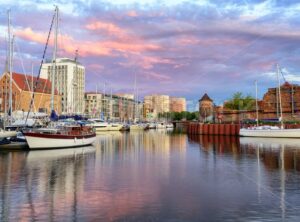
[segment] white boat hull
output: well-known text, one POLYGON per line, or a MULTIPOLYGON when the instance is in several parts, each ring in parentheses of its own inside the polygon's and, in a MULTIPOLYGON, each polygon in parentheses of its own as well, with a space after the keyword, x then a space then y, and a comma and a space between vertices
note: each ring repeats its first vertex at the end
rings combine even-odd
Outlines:
POLYGON ((1 130, 0 133, 0 139, 5 138, 12 137, 14 137, 18 134, 16 133, 18 132, 14 131, 1 130))
POLYGON ((143 125, 130 125, 130 130, 144 130, 145 128, 145 126, 143 125))
POLYGON ((119 131, 121 130, 123 126, 121 125, 112 125, 114 126, 108 125, 110 126, 100 127, 96 127, 95 125, 94 130, 95 128, 96 132, 111 131, 119 131))
POLYGON ((87 138, 83 138, 77 139, 76 137, 71 139, 53 138, 46 138, 31 136, 27 136, 25 135, 28 145, 30 149, 41 149, 60 148, 77 147, 89 145, 95 142, 96 138, 96 136, 91 137, 87 138))
POLYGON ((245 137, 258 137, 277 138, 300 138, 300 129, 240 129, 240 131, 239 135, 245 137))

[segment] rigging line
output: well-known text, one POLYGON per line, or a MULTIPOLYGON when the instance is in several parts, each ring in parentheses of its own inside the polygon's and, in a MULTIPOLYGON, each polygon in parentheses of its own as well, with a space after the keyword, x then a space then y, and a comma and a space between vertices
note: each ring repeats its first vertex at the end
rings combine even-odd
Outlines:
MULTIPOLYGON (((45 60, 46 53, 48 46, 49 41, 52 29, 56 15, 56 10, 55 12, 52 19, 49 32, 47 38, 45 47, 43 52, 43 56, 40 64, 38 75, 34 85, 32 98, 30 103, 29 110, 26 117, 25 124, 26 125, 28 117, 29 117, 29 114, 32 108, 33 103, 34 99, 35 91, 37 87, 40 76, 41 71, 43 63, 44 63, 44 58, 45 60)), ((54 84, 53 82, 52 84, 54 84)))
POLYGON ((282 76, 284 81, 286 82, 286 80, 283 72, 280 66, 279 69, 279 70, 282 76))
MULTIPOLYGON (((31 88, 29 84, 28 78, 27 76, 27 72, 26 72, 23 60, 21 56, 22 55, 21 52, 20 48, 17 42, 18 41, 15 41, 16 51, 17 49, 17 54, 19 58, 21 64, 22 70, 25 76, 26 84, 28 88, 29 91, 31 88)), ((20 99, 19 102, 18 107, 20 107, 21 101, 20 99)), ((36 108, 34 103, 33 101, 33 105, 34 109, 36 108)), ((31 95, 32 97, 33 92, 32 90, 31 95)), ((24 90, 21 91, 21 92, 22 93, 24 90)))

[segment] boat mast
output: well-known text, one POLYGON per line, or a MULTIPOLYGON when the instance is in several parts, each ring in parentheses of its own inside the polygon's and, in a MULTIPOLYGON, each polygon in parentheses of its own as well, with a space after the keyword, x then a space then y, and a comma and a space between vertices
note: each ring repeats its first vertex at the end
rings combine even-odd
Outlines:
POLYGON ((9 84, 9 123, 12 124, 12 47, 11 30, 11 25, 10 10, 8 10, 8 35, 9 53, 9 60, 8 58, 9 66, 9 77, 10 75, 9 84))
POLYGON ((280 68, 278 64, 277 65, 277 73, 278 87, 279 103, 279 108, 280 114, 279 121, 280 119, 281 128, 283 128, 283 121, 282 108, 281 93, 280 84, 280 80, 279 76, 280 68))
POLYGON ((51 112, 54 111, 54 98, 55 82, 56 64, 57 45, 57 41, 58 27, 58 6, 55 6, 55 24, 54 41, 54 48, 52 62, 52 75, 51 73, 52 79, 51 97, 51 112))
POLYGON ((258 127, 258 91, 257 84, 257 80, 255 81, 256 95, 256 124, 258 127))
POLYGON ((291 89, 292 93, 291 91, 292 96, 291 94, 292 99, 291 97, 292 101, 292 117, 294 117, 294 87, 293 89, 294 86, 292 82, 291 86, 292 84, 291 89))
POLYGON ((136 90, 137 80, 136 72, 135 72, 134 87, 134 105, 133 120, 134 124, 136 121, 136 103, 137 99, 136 96, 137 98, 136 92, 137 94, 136 90))

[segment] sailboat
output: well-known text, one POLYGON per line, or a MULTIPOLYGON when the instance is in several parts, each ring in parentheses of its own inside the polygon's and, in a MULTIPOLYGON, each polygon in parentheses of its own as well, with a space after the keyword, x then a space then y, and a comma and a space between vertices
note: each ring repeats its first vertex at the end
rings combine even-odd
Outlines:
POLYGON ((248 137, 259 137, 280 138, 300 138, 300 129, 284 129, 283 125, 281 96, 280 87, 279 71, 280 69, 278 63, 277 65, 277 70, 278 90, 279 98, 280 118, 279 118, 281 125, 281 127, 273 126, 258 126, 258 115, 257 94, 257 82, 256 85, 256 121, 257 123, 255 127, 248 128, 244 128, 240 129, 239 135, 241 136, 248 137))
MULTIPOLYGON (((58 126, 50 128, 28 129, 25 131, 23 133, 27 141, 29 148, 32 149, 63 148, 76 147, 89 145, 93 143, 96 139, 96 135, 94 131, 91 127, 75 125, 65 125, 60 127, 58 126)), ((52 72, 52 78, 51 101, 51 116, 53 119, 57 119, 57 115, 55 115, 54 106, 54 87, 55 81, 53 81, 55 77, 56 63, 57 40, 58 18, 58 8, 56 5, 54 17, 55 21, 55 36, 54 40, 55 42, 54 46, 52 72)), ((34 98, 33 96, 31 103, 31 105, 34 98)), ((50 36, 51 28, 49 34, 50 36)), ((42 66, 41 63, 40 70, 42 66)), ((49 41, 49 35, 48 38, 49 41)))
MULTIPOLYGON (((9 53, 8 59, 9 67, 9 90, 9 119, 10 125, 12 122, 12 48, 13 40, 11 40, 10 23, 10 11, 8 11, 8 35, 9 53)), ((7 130, 1 129, 0 132, 0 140, 2 140, 8 138, 17 136, 17 132, 13 130, 7 130)), ((5 81, 7 81, 6 78, 5 81)), ((6 108, 6 105, 5 106, 6 108)))

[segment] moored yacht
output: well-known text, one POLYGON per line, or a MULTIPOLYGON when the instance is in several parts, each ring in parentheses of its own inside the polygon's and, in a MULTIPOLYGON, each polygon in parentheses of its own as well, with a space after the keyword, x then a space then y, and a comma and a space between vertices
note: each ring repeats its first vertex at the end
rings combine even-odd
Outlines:
POLYGON ((174 125, 171 123, 167 123, 166 126, 166 128, 170 129, 174 128, 174 125))
POLYGON ((130 131, 133 130, 145 130, 147 126, 145 124, 135 123, 133 124, 131 124, 130 127, 130 131))
POLYGON ((15 131, 6 130, 0 129, 0 139, 8 138, 9 137, 13 137, 17 136, 17 132, 15 131))
POLYGON ((122 129, 123 128, 123 124, 117 123, 109 123, 104 121, 100 119, 90 119, 87 121, 89 121, 87 125, 92 127, 94 128, 96 132, 107 131, 118 131, 122 129))
POLYGON ((166 129, 166 124, 163 122, 158 122, 160 123, 156 123, 156 129, 166 129))
POLYGON ((91 127, 81 126, 65 126, 61 128, 49 128, 29 129, 23 132, 24 135, 27 141, 28 145, 30 149, 40 149, 57 148, 61 148, 76 147, 89 145, 93 143, 96 139, 96 135, 94 131, 91 127))

